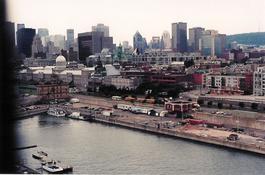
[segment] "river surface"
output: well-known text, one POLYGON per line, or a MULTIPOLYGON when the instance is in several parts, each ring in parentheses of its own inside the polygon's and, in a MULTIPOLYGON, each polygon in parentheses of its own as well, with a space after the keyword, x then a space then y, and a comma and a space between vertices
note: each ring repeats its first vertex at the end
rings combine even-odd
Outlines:
POLYGON ((40 168, 40 162, 32 158, 31 154, 38 150, 42 150, 48 153, 49 157, 74 167, 73 173, 100 174, 177 174, 210 175, 214 174, 221 175, 227 174, 236 175, 242 175, 246 174, 257 175, 265 174, 265 157, 229 149, 216 147, 178 139, 164 137, 118 127, 69 119, 52 117, 47 115, 41 115, 26 119, 16 121, 17 146, 39 145, 37 148, 17 151, 17 156, 19 161, 32 168, 40 168))

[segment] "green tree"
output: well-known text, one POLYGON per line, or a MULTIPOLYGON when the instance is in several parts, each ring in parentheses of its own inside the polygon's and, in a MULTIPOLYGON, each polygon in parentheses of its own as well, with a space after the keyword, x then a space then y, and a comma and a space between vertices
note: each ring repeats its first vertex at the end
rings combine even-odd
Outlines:
POLYGON ((184 61, 184 64, 186 68, 188 68, 194 65, 195 64, 193 59, 189 60, 184 61))

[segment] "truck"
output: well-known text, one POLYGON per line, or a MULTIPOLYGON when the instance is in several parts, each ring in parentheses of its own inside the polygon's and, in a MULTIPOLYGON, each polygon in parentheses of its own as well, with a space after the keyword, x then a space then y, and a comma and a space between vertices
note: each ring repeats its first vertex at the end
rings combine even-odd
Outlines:
POLYGON ((112 100, 120 101, 122 98, 121 96, 112 96, 112 100))
POLYGON ((160 117, 165 117, 168 112, 169 111, 161 111, 159 114, 160 117))
POLYGON ((131 109, 131 105, 123 104, 117 104, 117 109, 125 110, 126 111, 131 109))
POLYGON ((139 114, 149 114, 147 113, 151 110, 149 109, 136 106, 134 106, 130 108, 130 110, 132 113, 139 114))
POLYGON ((112 116, 113 112, 113 111, 108 110, 104 110, 103 112, 102 110, 102 115, 110 117, 108 116, 112 116))
POLYGON ((70 103, 79 103, 81 101, 77 98, 72 98, 70 101, 70 103))

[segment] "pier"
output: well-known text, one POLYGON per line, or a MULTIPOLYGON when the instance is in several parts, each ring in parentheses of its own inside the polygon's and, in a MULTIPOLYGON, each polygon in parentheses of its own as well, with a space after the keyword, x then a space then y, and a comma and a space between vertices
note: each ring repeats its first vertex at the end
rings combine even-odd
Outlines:
POLYGON ((261 147, 261 145, 256 145, 252 143, 245 143, 234 141, 230 141, 225 138, 226 139, 223 139, 216 137, 208 135, 199 135, 182 131, 180 131, 164 128, 159 128, 138 123, 128 122, 116 119, 106 118, 101 118, 97 117, 93 120, 100 123, 112 125, 141 131, 159 135, 169 136, 175 138, 189 140, 213 145, 235 149, 243 151, 265 155, 265 150, 264 143, 261 147))

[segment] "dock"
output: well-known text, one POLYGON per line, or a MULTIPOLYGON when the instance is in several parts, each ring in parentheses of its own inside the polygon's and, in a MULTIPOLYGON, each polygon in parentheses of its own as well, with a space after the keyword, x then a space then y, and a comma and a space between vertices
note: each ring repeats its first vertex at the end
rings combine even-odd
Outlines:
POLYGON ((209 136, 201 134, 201 135, 186 132, 182 131, 177 131, 166 128, 159 128, 151 126, 149 126, 145 124, 130 122, 124 121, 118 119, 106 118, 102 118, 96 117, 94 120, 95 122, 122 127, 130 129, 137 130, 154 134, 159 135, 169 136, 169 137, 187 140, 198 142, 202 143, 207 144, 234 149, 247 152, 254 153, 262 155, 265 155, 265 149, 264 145, 257 145, 249 143, 244 143, 236 141, 230 141, 225 138, 226 139, 221 139, 217 137, 209 136))

